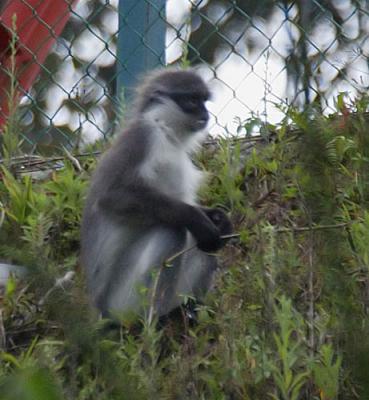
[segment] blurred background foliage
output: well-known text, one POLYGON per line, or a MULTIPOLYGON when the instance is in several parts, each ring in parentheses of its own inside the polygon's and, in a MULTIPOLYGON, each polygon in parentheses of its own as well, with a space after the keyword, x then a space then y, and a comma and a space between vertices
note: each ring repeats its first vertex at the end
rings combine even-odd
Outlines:
MULTIPOLYGON (((368 57, 369 51, 369 9, 367 0, 296 1, 228 1, 214 0, 208 1, 168 0, 166 9, 167 25, 166 56, 168 63, 188 63, 196 66, 212 87, 215 101, 210 108, 213 114, 211 134, 237 133, 238 124, 236 117, 250 115, 274 123, 283 119, 283 113, 278 109, 281 104, 302 107, 313 102, 321 107, 322 112, 328 113, 334 110, 334 100, 340 92, 352 98, 367 91, 369 83, 368 57)), ((72 148, 78 148, 96 140, 107 137, 113 133, 116 125, 116 113, 121 99, 117 93, 116 76, 117 72, 118 0, 80 0, 74 10, 70 20, 42 69, 40 78, 22 102, 20 109, 24 147, 29 154, 37 148, 48 154, 57 153, 62 145, 72 148)), ((151 0, 145 0, 158 14, 158 20, 165 17, 151 0)), ((124 21, 129 26, 129 17, 135 6, 127 12, 124 21)), ((150 53, 150 46, 143 40, 141 45, 150 53)), ((128 65, 129 54, 126 60, 119 61, 128 65)))

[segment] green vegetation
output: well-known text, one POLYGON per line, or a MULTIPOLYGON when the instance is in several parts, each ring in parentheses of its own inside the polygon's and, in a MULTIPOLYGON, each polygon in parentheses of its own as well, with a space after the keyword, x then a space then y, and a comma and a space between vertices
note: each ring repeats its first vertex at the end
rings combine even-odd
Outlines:
POLYGON ((126 322, 115 328, 97 318, 89 307, 84 290, 82 272, 78 264, 79 226, 84 196, 95 157, 80 158, 81 170, 67 158, 64 167, 43 180, 35 180, 4 164, 1 171, 0 256, 12 263, 27 266, 29 272, 25 279, 10 279, 0 299, 0 399, 34 400, 75 399, 81 400, 148 399, 241 399, 325 400, 369 398, 369 173, 368 98, 362 98, 354 104, 346 104, 340 95, 336 114, 326 117, 313 107, 307 111, 287 110, 285 120, 278 126, 263 125, 260 121, 245 121, 239 128, 246 133, 244 139, 222 140, 205 148, 197 161, 210 171, 210 184, 201 194, 204 203, 210 205, 223 204, 229 208, 239 239, 226 247, 220 255, 222 267, 212 291, 204 304, 198 306, 196 323, 181 318, 158 325, 147 321, 126 322), (246 134, 251 127, 260 124, 262 133, 258 141, 246 134), (76 272, 72 283, 70 271, 76 272))

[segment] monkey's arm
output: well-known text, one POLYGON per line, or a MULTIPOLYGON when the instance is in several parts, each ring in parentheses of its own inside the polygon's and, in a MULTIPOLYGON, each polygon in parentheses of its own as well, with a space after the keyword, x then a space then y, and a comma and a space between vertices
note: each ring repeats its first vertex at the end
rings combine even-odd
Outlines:
POLYGON ((156 223, 164 224, 176 228, 185 228, 189 230, 195 238, 200 249, 206 252, 211 252, 220 249, 223 245, 218 227, 206 214, 200 207, 193 206, 170 197, 140 182, 126 186, 108 190, 98 201, 98 206, 106 213, 119 220, 120 219, 134 216, 138 220, 140 220, 147 224, 156 223))

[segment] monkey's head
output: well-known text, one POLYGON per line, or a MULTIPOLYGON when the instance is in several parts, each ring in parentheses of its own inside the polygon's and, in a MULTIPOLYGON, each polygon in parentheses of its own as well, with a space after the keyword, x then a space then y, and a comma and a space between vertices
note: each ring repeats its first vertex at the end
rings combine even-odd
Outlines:
POLYGON ((181 70, 166 69, 155 72, 147 78, 137 92, 137 101, 136 108, 140 114, 156 121, 161 122, 174 131, 179 135, 186 135, 203 130, 206 126, 209 119, 209 114, 205 104, 210 96, 209 90, 202 78, 194 72, 190 70, 181 70))

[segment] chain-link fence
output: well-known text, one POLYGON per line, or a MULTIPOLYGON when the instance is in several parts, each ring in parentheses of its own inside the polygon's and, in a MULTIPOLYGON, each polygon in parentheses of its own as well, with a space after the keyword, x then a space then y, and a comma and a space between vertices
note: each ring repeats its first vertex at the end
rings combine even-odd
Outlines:
POLYGON ((234 133, 243 121, 255 116, 262 121, 277 122, 282 118, 284 106, 292 104, 300 107, 313 102, 321 107, 323 113, 332 111, 337 94, 345 91, 351 98, 368 91, 369 82, 369 2, 365 0, 300 0, 296 1, 246 0, 211 0, 207 1, 173 0, 164 1, 142 0, 134 2, 113 0, 63 0, 66 5, 62 15, 54 20, 57 25, 66 16, 67 22, 59 36, 57 26, 49 24, 40 13, 41 6, 54 2, 23 0, 7 0, 0 8, 2 16, 14 2, 22 3, 31 13, 28 19, 22 20, 18 17, 14 27, 0 25, 0 72, 9 78, 2 81, 2 96, 9 96, 9 79, 12 54, 22 52, 16 40, 29 28, 31 17, 44 27, 43 37, 22 45, 33 55, 32 61, 40 67, 31 89, 23 92, 18 109, 25 152, 41 151, 50 155, 63 145, 73 148, 110 135, 116 127, 118 104, 117 76, 119 71, 133 76, 133 81, 138 79, 138 70, 132 61, 140 51, 151 58, 156 57, 158 63, 194 65, 209 83, 214 93, 209 108, 213 115, 210 132, 214 134, 229 132, 234 133), (145 36, 135 26, 140 11, 134 10, 143 3, 150 8, 151 18, 146 24, 145 36), (151 44, 157 33, 149 30, 158 24, 165 30, 165 41, 162 52, 151 44), (56 39, 45 61, 39 62, 38 51, 47 36, 56 39), (126 49, 133 39, 140 44, 127 52, 117 52, 117 48, 126 49))

